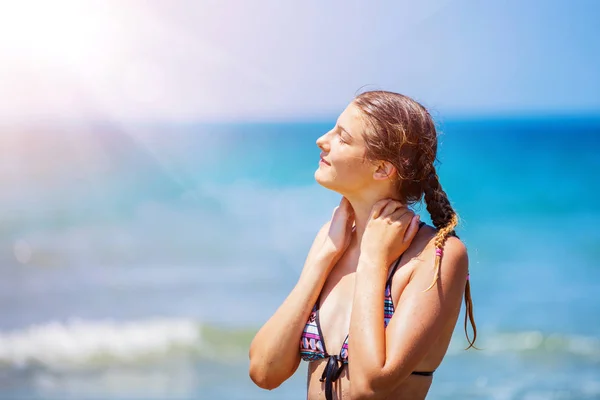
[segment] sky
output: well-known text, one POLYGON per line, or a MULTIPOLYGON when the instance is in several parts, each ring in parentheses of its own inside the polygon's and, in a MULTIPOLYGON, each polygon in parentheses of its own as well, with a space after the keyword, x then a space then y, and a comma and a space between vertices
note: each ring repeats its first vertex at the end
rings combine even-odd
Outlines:
POLYGON ((513 0, 486 2, 473 0, 374 1, 184 0, 162 1, 115 0, 0 0, 0 121, 24 121, 34 119, 106 119, 122 121, 291 120, 323 118, 338 114, 358 91, 372 89, 392 90, 414 97, 436 113, 456 115, 600 114, 600 2, 593 0, 513 0))

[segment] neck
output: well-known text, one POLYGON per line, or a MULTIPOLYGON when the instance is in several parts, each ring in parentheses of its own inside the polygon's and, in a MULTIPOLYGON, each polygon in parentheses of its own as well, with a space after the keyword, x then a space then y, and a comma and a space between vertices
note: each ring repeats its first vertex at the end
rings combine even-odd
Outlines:
POLYGON ((357 243, 360 244, 372 211, 374 204, 379 201, 386 198, 390 199, 399 200, 396 196, 391 195, 387 194, 372 194, 374 195, 360 197, 346 196, 354 211, 355 221, 355 232, 357 243))

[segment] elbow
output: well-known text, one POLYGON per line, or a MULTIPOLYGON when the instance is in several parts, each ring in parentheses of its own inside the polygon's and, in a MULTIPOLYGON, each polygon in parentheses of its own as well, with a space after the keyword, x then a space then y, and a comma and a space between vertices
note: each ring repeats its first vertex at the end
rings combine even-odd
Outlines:
POLYGON ((264 358, 260 356, 257 352, 254 347, 254 343, 252 343, 250 347, 249 356, 249 376, 253 383, 259 387, 263 389, 270 390, 275 389, 278 385, 275 384, 271 376, 273 374, 269 374, 268 362, 265 362, 264 358))
POLYGON ((273 390, 281 385, 285 379, 282 379, 274 374, 269 372, 269 368, 266 366, 258 363, 251 360, 249 370, 249 376, 252 381, 259 387, 263 389, 269 390, 273 390))
POLYGON ((350 386, 350 398, 354 400, 373 400, 381 398, 378 392, 365 380, 357 380, 359 379, 351 381, 350 386))
POLYGON ((278 387, 290 377, 294 374, 300 362, 299 352, 296 350, 293 354, 274 356, 270 354, 271 352, 256 348, 251 346, 249 354, 249 378, 259 387, 268 390, 272 390, 278 387))
POLYGON ((353 400, 378 400, 387 398, 390 393, 389 389, 381 382, 376 382, 376 379, 368 379, 366 376, 362 377, 355 376, 351 381, 350 386, 350 398, 353 400))
POLYGON ((350 398, 354 400, 371 400, 375 398, 373 392, 368 391, 364 391, 350 390, 350 398))
POLYGON ((382 398, 377 392, 370 388, 366 387, 354 388, 352 384, 351 385, 350 394, 350 398, 354 400, 376 400, 382 398))
POLYGON ((260 368, 253 367, 251 366, 249 370, 249 376, 252 381, 260 388, 268 390, 272 390, 280 386, 281 382, 276 382, 264 369, 260 368))

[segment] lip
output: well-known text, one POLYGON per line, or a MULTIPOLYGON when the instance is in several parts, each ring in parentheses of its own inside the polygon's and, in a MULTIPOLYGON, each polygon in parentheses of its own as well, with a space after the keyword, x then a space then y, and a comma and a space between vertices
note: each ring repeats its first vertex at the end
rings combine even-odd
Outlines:
POLYGON ((326 162, 322 156, 320 158, 320 162, 326 165, 330 166, 330 165, 327 161, 326 162))

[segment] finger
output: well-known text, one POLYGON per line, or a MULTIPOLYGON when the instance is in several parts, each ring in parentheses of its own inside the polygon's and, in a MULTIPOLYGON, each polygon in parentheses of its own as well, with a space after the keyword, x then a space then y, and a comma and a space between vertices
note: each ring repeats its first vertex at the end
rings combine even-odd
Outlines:
POLYGON ((346 225, 347 229, 351 229, 354 230, 355 226, 355 219, 353 214, 352 214, 347 218, 346 223, 346 225))
POLYGON ((336 212, 339 208, 339 206, 335 206, 337 207, 334 207, 332 214, 332 220, 334 216, 335 216, 336 212))
POLYGON ((391 216, 396 210, 404 208, 402 203, 394 200, 389 201, 382 211, 381 214, 382 217, 391 216))
POLYGON ((393 221, 402 222, 406 222, 402 219, 406 217, 404 216, 409 216, 409 214, 411 218, 414 214, 413 211, 409 209, 406 207, 398 207, 390 216, 390 217, 393 221))
POLYGON ((420 216, 418 215, 414 215, 411 220, 409 226, 404 235, 403 243, 408 243, 412 242, 412 241, 416 235, 419 229, 420 216))
POLYGON ((344 197, 342 197, 338 206, 338 207, 340 210, 341 211, 346 211, 348 207, 348 200, 344 197))
POLYGON ((343 196, 342 197, 339 204, 340 207, 348 206, 349 204, 349 202, 347 198, 343 196))
POLYGON ((334 208, 334 213, 337 211, 343 215, 347 215, 352 214, 353 210, 349 201, 344 197, 343 196, 338 206, 334 208))
POLYGON ((389 199, 383 199, 378 201, 373 205, 370 218, 372 219, 376 219, 380 216, 383 209, 391 200, 389 199))
POLYGON ((344 197, 342 200, 342 206, 343 210, 348 214, 346 215, 350 218, 353 218, 354 216, 354 210, 351 204, 348 199, 344 197))
POLYGON ((400 208, 395 211, 390 217, 391 222, 395 224, 400 226, 400 232, 404 235, 411 222, 411 218, 414 216, 414 212, 412 210, 405 208, 400 208))

